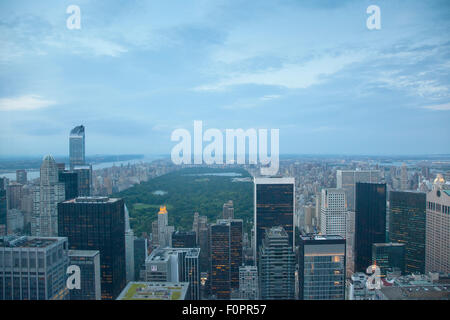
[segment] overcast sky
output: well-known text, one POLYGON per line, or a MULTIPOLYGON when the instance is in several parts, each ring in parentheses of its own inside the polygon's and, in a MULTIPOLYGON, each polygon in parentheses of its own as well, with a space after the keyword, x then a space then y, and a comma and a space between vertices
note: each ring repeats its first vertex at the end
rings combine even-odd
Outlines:
POLYGON ((450 153, 450 1, 361 1, 276 1, 190 0, 168 1, 75 1, 13 1, 0 2, 0 155, 64 155, 68 153, 68 136, 71 128, 82 123, 86 126, 86 154, 169 154, 175 143, 169 140, 173 129, 184 128, 193 131, 193 120, 202 120, 205 128, 253 128, 280 129, 280 152, 306 154, 425 154, 450 153), (67 7, 73 4, 81 8, 81 30, 70 30, 66 27, 67 7), (381 30, 367 30, 367 6, 377 4, 381 10, 381 30))

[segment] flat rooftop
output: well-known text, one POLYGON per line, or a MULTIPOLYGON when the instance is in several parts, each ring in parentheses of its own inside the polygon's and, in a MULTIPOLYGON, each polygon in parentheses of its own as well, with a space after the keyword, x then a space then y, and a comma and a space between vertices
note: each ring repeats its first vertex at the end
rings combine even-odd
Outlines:
POLYGON ((64 201, 62 202, 65 203, 96 203, 100 204, 105 203, 113 203, 121 199, 117 198, 101 197, 78 197, 76 198, 64 201))
POLYGON ((168 261, 170 255, 176 254, 180 252, 186 252, 186 257, 198 257, 200 252, 200 248, 157 248, 147 257, 146 262, 161 262, 168 261))
POLYGON ((129 282, 120 294, 116 300, 185 300, 189 285, 189 282, 129 282))
POLYGON ((67 239, 63 237, 33 237, 23 236, 19 237, 15 236, 5 236, 0 238, 0 247, 21 248, 45 248, 52 245, 61 240, 67 239))
POLYGON ((97 250, 69 250, 68 253, 69 257, 94 257, 99 254, 99 251, 97 250))

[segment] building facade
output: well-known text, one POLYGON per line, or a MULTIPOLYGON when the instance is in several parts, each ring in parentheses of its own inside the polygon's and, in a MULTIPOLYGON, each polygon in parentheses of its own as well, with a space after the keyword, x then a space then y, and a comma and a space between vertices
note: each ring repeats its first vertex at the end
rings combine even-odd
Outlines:
POLYGON ((70 300, 101 300, 101 285, 100 262, 100 252, 97 250, 69 250, 68 254, 70 261, 70 265, 77 265, 80 269, 80 289, 74 288, 70 290, 70 300))
POLYGON ((347 208, 345 190, 341 189, 330 189, 322 189, 321 198, 322 196, 321 205, 321 221, 320 230, 322 234, 331 235, 339 235, 345 238, 346 235, 347 208))

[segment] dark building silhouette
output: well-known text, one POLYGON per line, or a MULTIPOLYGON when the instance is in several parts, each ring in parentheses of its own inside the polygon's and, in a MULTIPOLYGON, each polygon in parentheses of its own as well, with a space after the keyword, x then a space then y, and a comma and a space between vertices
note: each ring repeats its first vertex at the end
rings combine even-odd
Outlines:
POLYGON ((426 215, 426 193, 407 191, 390 191, 389 196, 390 209, 389 216, 389 237, 392 242, 405 243, 405 268, 407 273, 425 273, 425 255, 426 215))
POLYGON ((372 247, 372 264, 377 265, 380 269, 381 274, 379 275, 382 277, 386 277, 388 272, 399 271, 403 274, 405 273, 405 244, 401 243, 375 243, 372 247))
POLYGON ((356 209, 355 214, 355 271, 360 272, 365 272, 368 267, 372 264, 372 245, 375 243, 384 243, 386 240, 386 184, 366 183, 356 183, 355 190, 356 209))
POLYGON ((58 203, 58 234, 63 237, 67 237, 69 242, 69 249, 74 250, 100 250, 101 276, 101 283, 102 299, 109 300, 117 298, 121 291, 126 286, 125 243, 125 224, 124 203, 122 199, 118 199, 105 197, 78 197, 78 198, 58 203))
POLYGON ((145 261, 148 255, 147 240, 146 238, 135 238, 134 241, 134 255, 135 277, 135 281, 140 281, 140 271, 145 268, 145 261))
POLYGON ((68 200, 73 199, 79 196, 78 191, 78 175, 76 172, 70 171, 60 171, 58 172, 58 176, 59 182, 60 182, 64 183, 65 189, 65 200, 68 200))
POLYGON ((219 222, 210 226, 210 234, 211 270, 210 278, 211 294, 216 296, 217 299, 230 299, 231 291, 231 252, 230 248, 231 242, 230 224, 225 222, 219 222))
POLYGON ((257 254, 264 238, 266 230, 273 227, 282 226, 286 233, 288 234, 290 246, 293 248, 295 247, 294 236, 294 217, 295 205, 294 190, 295 182, 294 178, 255 178, 254 181, 254 220, 255 235, 254 256, 257 259, 257 254))
POLYGON ((172 247, 175 248, 193 248, 197 247, 196 238, 196 233, 194 232, 180 231, 176 231, 172 233, 172 247))

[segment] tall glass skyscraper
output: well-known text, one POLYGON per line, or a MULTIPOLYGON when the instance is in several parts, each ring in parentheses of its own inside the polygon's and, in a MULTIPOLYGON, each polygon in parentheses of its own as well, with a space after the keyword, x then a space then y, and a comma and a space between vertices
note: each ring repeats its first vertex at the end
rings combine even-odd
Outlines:
POLYGON ((426 219, 426 193, 407 191, 390 191, 389 196, 390 211, 389 220, 389 237, 392 242, 405 243, 405 268, 407 273, 425 273, 425 253, 426 219))
POLYGON ((230 299, 231 293, 231 241, 230 224, 223 220, 210 226, 210 234, 211 270, 210 278, 211 288, 211 293, 216 296, 217 299, 230 299))
POLYGON ((85 165, 85 128, 82 124, 72 129, 70 133, 69 140, 69 153, 70 169, 72 169, 77 165, 85 165))
POLYGON ((101 274, 101 283, 102 299, 107 300, 115 299, 126 285, 125 244, 125 222, 124 203, 122 199, 103 197, 78 197, 78 198, 58 203, 58 232, 60 236, 68 237, 69 243, 70 250, 97 250, 100 252, 101 274))
POLYGON ((356 183, 355 193, 356 199, 355 226, 355 271, 360 272, 365 272, 368 267, 372 265, 372 245, 375 243, 384 243, 386 240, 386 184, 364 183, 356 183))
POLYGON ((299 286, 299 300, 345 300, 345 269, 346 241, 342 236, 336 235, 314 235, 312 236, 301 236, 299 246, 299 268, 298 272, 299 286))
POLYGON ((264 300, 282 300, 295 299, 295 254, 292 249, 288 234, 282 227, 274 227, 269 229, 265 233, 265 237, 261 246, 258 259, 260 298, 264 300))
POLYGON ((289 238, 289 243, 292 249, 295 247, 294 232, 295 192, 295 182, 294 178, 254 178, 254 242, 254 257, 256 258, 265 235, 265 231, 273 227, 282 226, 289 238))

